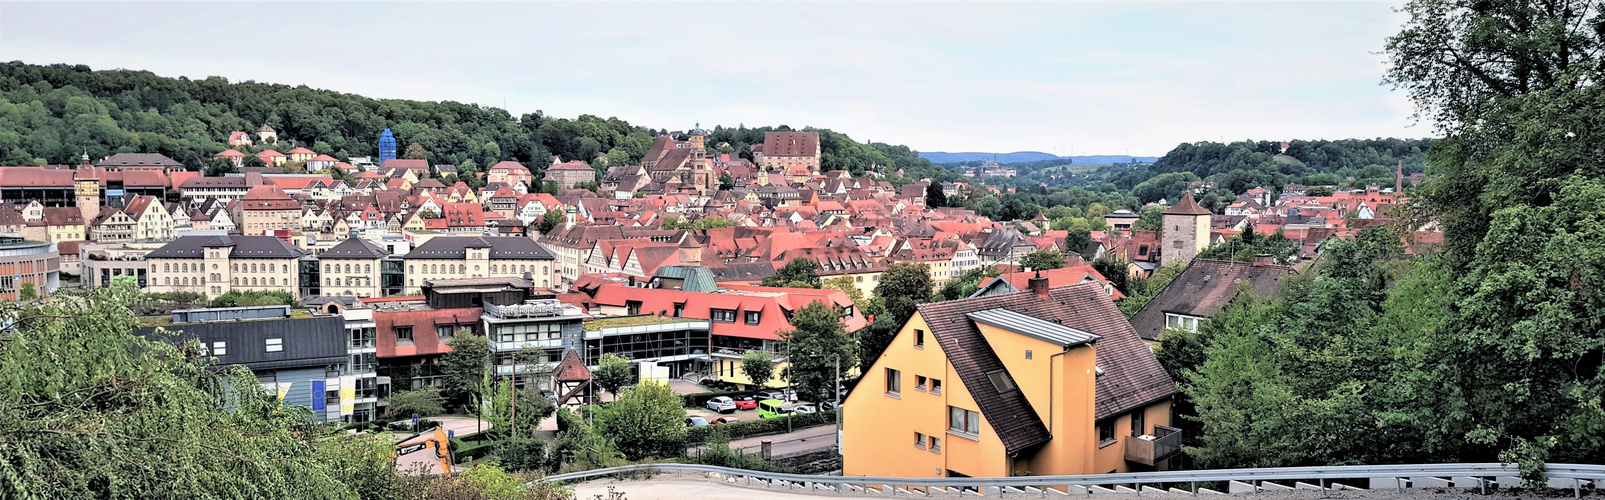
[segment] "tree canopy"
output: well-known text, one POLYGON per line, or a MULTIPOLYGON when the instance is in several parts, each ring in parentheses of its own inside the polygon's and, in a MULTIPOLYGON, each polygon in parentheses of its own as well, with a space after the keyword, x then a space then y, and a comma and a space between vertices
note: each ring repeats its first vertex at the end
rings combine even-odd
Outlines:
POLYGON ((794 329, 780 332, 786 354, 787 367, 784 375, 805 399, 835 394, 833 387, 839 360, 839 368, 844 372, 854 366, 856 360, 854 339, 846 332, 841 320, 842 313, 839 308, 820 301, 814 301, 796 311, 791 320, 794 329))

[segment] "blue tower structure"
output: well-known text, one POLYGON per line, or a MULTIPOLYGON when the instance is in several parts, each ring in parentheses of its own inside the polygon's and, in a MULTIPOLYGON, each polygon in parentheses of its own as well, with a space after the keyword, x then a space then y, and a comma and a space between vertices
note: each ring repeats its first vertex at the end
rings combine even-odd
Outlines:
POLYGON ((390 129, 385 128, 379 140, 379 165, 385 161, 397 158, 397 151, 396 142, 390 129))

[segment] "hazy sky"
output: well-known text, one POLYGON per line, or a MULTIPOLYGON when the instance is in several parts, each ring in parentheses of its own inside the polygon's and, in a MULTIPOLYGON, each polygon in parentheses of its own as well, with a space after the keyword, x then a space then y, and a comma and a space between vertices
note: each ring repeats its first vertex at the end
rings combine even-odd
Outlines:
POLYGON ((1384 39, 1403 23, 1392 2, 1326 3, 662 3, 112 3, 0 3, 0 60, 145 69, 163 75, 301 84, 376 97, 459 101, 506 107, 516 114, 541 110, 552 116, 612 115, 650 128, 689 129, 693 124, 817 126, 926 151, 1042 151, 1059 153, 1160 155, 1183 141, 1251 139, 1269 140, 1433 135, 1429 125, 1413 123, 1406 98, 1381 84, 1384 39))

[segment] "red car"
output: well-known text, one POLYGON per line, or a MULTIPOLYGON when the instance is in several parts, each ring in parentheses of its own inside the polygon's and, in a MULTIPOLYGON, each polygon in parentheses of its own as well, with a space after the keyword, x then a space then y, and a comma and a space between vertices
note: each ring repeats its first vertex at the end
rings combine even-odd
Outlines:
POLYGON ((737 410, 755 410, 757 407, 757 401, 750 397, 739 397, 734 400, 737 410))
POLYGON ((721 417, 714 420, 711 424, 726 424, 733 423, 739 421, 739 418, 735 417, 721 417))

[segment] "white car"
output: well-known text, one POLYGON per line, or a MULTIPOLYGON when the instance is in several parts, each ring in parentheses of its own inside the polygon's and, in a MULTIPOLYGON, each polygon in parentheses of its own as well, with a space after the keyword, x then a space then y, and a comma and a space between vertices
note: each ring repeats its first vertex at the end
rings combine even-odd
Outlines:
POLYGON ((794 413, 802 414, 805 413, 816 413, 817 411, 816 407, 812 405, 801 405, 794 408, 794 413))
POLYGON ((706 407, 713 411, 722 413, 727 412, 732 412, 736 411, 737 407, 733 399, 726 396, 719 396, 709 399, 706 404, 706 407))

